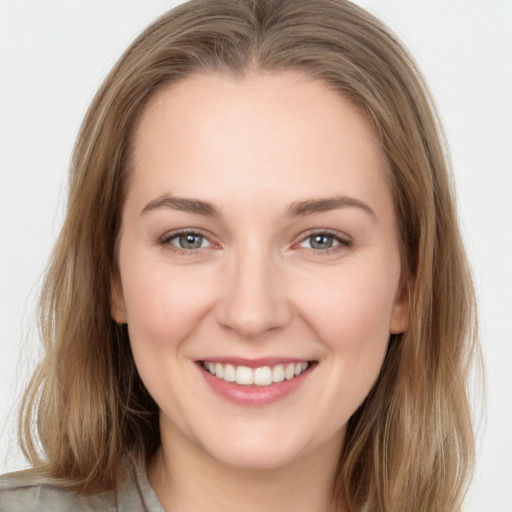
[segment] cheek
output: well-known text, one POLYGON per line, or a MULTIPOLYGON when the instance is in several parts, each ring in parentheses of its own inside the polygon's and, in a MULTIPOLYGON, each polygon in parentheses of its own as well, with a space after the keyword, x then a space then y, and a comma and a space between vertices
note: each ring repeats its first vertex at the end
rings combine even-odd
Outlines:
POLYGON ((362 403, 370 392, 381 370, 387 350, 389 339, 389 320, 391 312, 393 291, 384 283, 352 274, 338 283, 332 282, 328 292, 313 288, 308 308, 308 318, 310 326, 328 354, 324 361, 328 368, 323 386, 325 392, 318 399, 323 409, 332 411, 331 421, 334 429, 338 424, 345 424, 362 403))
POLYGON ((169 265, 156 264, 146 261, 139 263, 137 258, 131 257, 129 262, 122 268, 123 282, 123 294, 125 302, 127 321, 129 327, 132 344, 140 344, 160 346, 174 346, 187 337, 208 309, 211 301, 208 294, 208 287, 201 286, 202 280, 195 278, 189 274, 169 265))
POLYGON ((195 384, 189 373, 183 372, 183 366, 189 363, 188 353, 191 339, 195 336, 198 324, 209 309, 211 302, 208 293, 208 287, 201 287, 201 280, 191 278, 191 274, 161 263, 148 264, 147 260, 142 264, 133 254, 123 271, 123 289, 130 342, 135 362, 140 375, 146 387, 159 406, 164 408, 170 404, 176 418, 187 418, 181 399, 184 389, 193 390, 195 384))
POLYGON ((358 406, 370 390, 380 371, 387 349, 390 333, 390 320, 399 279, 399 265, 387 272, 377 266, 366 266, 360 269, 352 267, 347 272, 339 271, 323 283, 316 280, 310 282, 300 295, 303 299, 300 304, 302 315, 330 355, 332 362, 337 366, 333 376, 333 384, 347 390, 352 390, 351 397, 354 406, 358 406))
POLYGON ((374 338, 387 338, 389 334, 389 327, 399 278, 390 278, 380 272, 372 272, 367 269, 360 271, 351 269, 348 273, 341 273, 333 277, 323 285, 317 281, 308 284, 308 293, 302 292, 300 297, 308 297, 307 301, 302 299, 301 308, 313 324, 325 334, 324 338, 330 339, 334 334, 336 339, 358 339, 361 343, 370 342, 374 338))

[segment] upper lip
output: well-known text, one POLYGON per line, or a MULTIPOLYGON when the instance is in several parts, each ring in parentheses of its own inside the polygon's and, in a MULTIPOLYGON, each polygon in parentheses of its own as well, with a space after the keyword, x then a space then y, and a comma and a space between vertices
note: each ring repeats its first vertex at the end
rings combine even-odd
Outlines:
POLYGON ((251 368, 257 368, 267 366, 273 366, 283 364, 308 362, 312 361, 310 359, 302 358, 275 357, 253 358, 227 357, 207 357, 197 362, 206 362, 226 364, 231 364, 234 366, 243 366, 251 368))

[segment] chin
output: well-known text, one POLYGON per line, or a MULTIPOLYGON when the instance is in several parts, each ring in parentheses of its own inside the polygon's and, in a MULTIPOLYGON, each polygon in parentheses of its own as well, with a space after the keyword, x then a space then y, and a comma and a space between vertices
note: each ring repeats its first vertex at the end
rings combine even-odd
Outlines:
POLYGON ((267 425, 260 424, 259 428, 249 428, 243 436, 228 430, 224 430, 224 435, 219 431, 215 437, 211 435, 197 446, 216 461, 231 467, 246 470, 268 470, 281 468, 297 463, 302 459, 311 460, 311 453, 319 452, 326 447, 332 453, 336 446, 339 450, 344 433, 340 432, 327 440, 323 440, 318 435, 314 436, 308 435, 308 432, 293 432, 290 423, 286 429, 281 428, 277 429, 271 428, 267 425))
POLYGON ((208 450, 211 456, 224 465, 241 470, 267 470, 276 469, 288 466, 301 457, 303 450, 287 447, 284 448, 277 443, 268 443, 264 446, 248 440, 248 443, 233 444, 226 449, 222 449, 208 450))

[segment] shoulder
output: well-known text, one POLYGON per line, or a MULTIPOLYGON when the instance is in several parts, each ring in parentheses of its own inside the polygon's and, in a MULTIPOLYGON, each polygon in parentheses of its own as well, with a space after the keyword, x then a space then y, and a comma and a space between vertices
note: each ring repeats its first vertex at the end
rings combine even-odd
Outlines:
POLYGON ((117 511, 116 497, 113 492, 94 496, 83 496, 57 482, 42 475, 35 470, 28 470, 0 476, 0 511, 5 512, 40 512, 44 511, 59 512, 90 512, 94 511, 111 512, 117 511))

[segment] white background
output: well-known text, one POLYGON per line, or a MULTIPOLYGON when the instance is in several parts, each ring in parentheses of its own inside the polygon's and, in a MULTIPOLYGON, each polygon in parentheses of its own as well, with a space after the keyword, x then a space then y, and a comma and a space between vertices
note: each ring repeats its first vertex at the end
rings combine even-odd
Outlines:
MULTIPOLYGON (((0 473, 25 466, 16 444, 15 415, 20 393, 39 354, 33 312, 40 275, 62 219, 69 158, 78 127, 96 88, 122 51, 146 25, 175 2, 160 0, 0 0, 0 453, 0 473)), ((512 111, 512 0, 360 0, 356 1, 388 23, 404 41, 418 61, 436 97, 452 151, 462 226, 474 271, 480 303, 481 333, 487 375, 485 416, 479 427, 478 466, 465 508, 471 512, 512 512, 512 111)))

